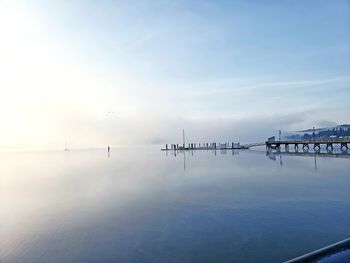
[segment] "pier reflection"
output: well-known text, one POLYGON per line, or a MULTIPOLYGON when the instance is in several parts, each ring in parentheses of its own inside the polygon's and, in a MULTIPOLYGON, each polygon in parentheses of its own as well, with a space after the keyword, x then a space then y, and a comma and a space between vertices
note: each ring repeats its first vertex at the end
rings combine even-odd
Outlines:
POLYGON ((317 158, 350 158, 350 154, 348 150, 342 150, 339 152, 335 152, 332 150, 327 150, 326 152, 322 152, 319 150, 312 152, 310 152, 307 150, 300 152, 297 150, 293 152, 287 151, 275 151, 267 150, 266 152, 266 156, 271 160, 275 161, 278 159, 281 166, 283 166, 283 160, 282 156, 290 156, 309 157, 313 157, 314 159, 314 167, 316 171, 317 169, 317 158))
POLYGON ((242 154, 265 155, 271 160, 276 161, 282 166, 288 163, 288 157, 306 157, 311 161, 313 157, 313 165, 315 170, 319 169, 318 168, 317 161, 318 158, 350 158, 350 151, 346 150, 345 151, 340 149, 336 150, 325 150, 327 149, 313 151, 307 150, 297 150, 293 151, 285 150, 287 151, 272 150, 270 149, 265 151, 263 150, 241 150, 221 149, 210 149, 206 150, 199 151, 193 150, 186 150, 164 151, 166 156, 170 156, 183 158, 183 169, 185 172, 188 168, 190 160, 194 157, 193 162, 196 158, 198 164, 198 159, 203 159, 199 162, 204 162, 205 159, 211 156, 213 157, 220 156, 223 158, 226 156, 233 155, 231 156, 237 155, 242 151, 242 154))
MULTIPOLYGON (((182 155, 186 155, 187 154, 192 156, 197 152, 194 150, 178 150, 174 151, 164 151, 166 156, 173 156, 175 157, 182 154, 182 155)), ((220 154, 221 155, 225 155, 229 154, 234 155, 239 153, 239 150, 223 149, 216 150, 212 149, 213 150, 208 150, 204 151, 214 155, 218 155, 219 152, 220 154)), ((202 150, 201 152, 203 152, 202 150)))
POLYGON ((336 152, 331 151, 323 152, 318 151, 312 152, 307 151, 299 152, 298 151, 294 152, 290 152, 286 151, 287 152, 277 151, 266 151, 266 155, 271 159, 276 160, 276 156, 283 156, 281 155, 290 156, 300 156, 317 157, 321 157, 340 158, 350 158, 350 154, 348 151, 336 152))
POLYGON ((195 150, 181 150, 165 151, 165 156, 170 157, 178 157, 182 156, 183 158, 183 170, 186 171, 186 160, 188 163, 188 157, 193 157, 198 154, 202 154, 204 152, 214 156, 218 156, 222 155, 223 156, 230 155, 234 156, 239 154, 239 150, 229 149, 206 149, 208 150, 203 150, 199 152, 195 150))

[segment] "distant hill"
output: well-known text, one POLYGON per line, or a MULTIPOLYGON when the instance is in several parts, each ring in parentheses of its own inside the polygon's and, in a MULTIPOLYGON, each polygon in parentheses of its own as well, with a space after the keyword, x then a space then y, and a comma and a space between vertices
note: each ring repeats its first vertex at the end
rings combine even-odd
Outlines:
POLYGON ((350 124, 342 124, 334 127, 324 128, 311 129, 307 129, 299 131, 297 131, 293 134, 286 136, 287 139, 298 140, 305 140, 315 138, 319 139, 332 138, 339 138, 350 137, 350 124))
POLYGON ((313 129, 307 129, 299 131, 296 132, 307 132, 320 131, 330 129, 328 128, 315 128, 315 130, 313 129))

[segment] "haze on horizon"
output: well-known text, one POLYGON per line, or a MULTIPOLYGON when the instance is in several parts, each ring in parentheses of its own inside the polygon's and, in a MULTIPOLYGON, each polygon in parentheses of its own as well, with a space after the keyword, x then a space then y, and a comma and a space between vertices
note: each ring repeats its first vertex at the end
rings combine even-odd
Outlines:
POLYGON ((195 141, 212 140, 251 142, 264 140, 278 130, 295 130, 350 122, 350 5, 348 0, 325 1, 156 1, 150 0, 126 1, 15 1, 0 0, 0 116, 1 120, 0 139, 0 150, 12 148, 61 149, 67 140, 71 147, 102 147, 106 145, 164 143, 181 142, 181 129, 186 128, 187 136, 195 141))

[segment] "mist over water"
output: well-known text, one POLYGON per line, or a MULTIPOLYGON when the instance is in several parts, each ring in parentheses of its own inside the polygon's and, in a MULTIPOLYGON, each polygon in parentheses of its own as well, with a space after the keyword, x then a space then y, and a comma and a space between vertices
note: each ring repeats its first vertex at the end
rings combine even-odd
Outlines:
POLYGON ((280 262, 348 237, 350 233, 350 195, 349 158, 285 155, 267 155, 265 151, 199 151, 174 154, 161 152, 158 147, 113 148, 109 157, 106 150, 55 152, 2 153, 0 173, 1 186, 0 262, 210 262, 280 262))

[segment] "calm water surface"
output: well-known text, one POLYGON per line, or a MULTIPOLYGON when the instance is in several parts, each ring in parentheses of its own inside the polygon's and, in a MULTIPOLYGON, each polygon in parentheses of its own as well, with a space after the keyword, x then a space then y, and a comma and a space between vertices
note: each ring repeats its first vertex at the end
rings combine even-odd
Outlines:
POLYGON ((235 152, 207 151, 174 155, 159 151, 158 147, 144 147, 146 148, 112 149, 109 159, 105 150, 58 152, 0 153, 0 262, 217 262, 281 262, 350 236, 350 158, 338 158, 299 156, 266 156, 266 152, 241 151, 235 152))

